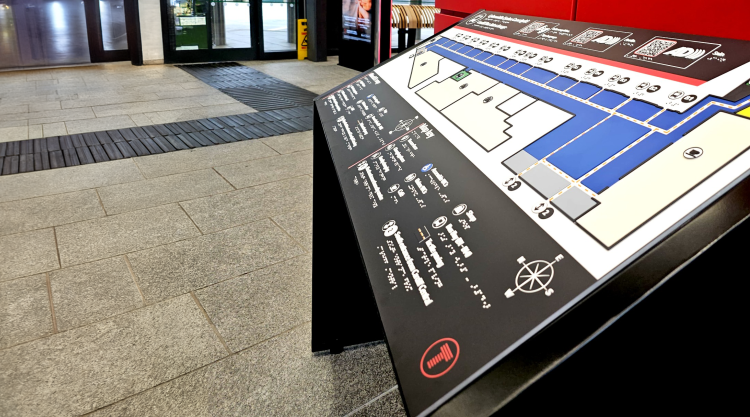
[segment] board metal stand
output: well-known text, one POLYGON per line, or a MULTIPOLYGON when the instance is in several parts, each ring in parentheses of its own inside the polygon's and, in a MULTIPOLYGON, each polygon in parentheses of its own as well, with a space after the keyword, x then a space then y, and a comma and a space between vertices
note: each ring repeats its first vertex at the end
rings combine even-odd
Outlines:
MULTIPOLYGON (((678 296, 700 276, 707 275, 706 266, 713 268, 711 274, 740 277, 744 272, 740 265, 725 262, 743 243, 750 230, 750 222, 745 221, 750 215, 750 178, 746 178, 698 215, 529 341, 521 346, 436 411, 433 416, 490 416, 509 404, 514 409, 549 409, 554 405, 536 402, 537 397, 547 395, 561 386, 535 388, 532 384, 544 376, 558 382, 580 381, 604 363, 590 363, 595 355, 580 350, 603 331, 614 332, 619 339, 646 338, 654 317, 639 312, 637 305, 658 289, 669 299, 678 296), (585 366, 572 369, 557 367, 574 355, 585 366), (630 323, 624 328, 608 329, 630 309, 630 323), (533 400, 520 394, 531 387, 536 391, 533 400), (675 281, 672 286, 659 289, 668 281, 675 281)), ((316 108, 314 116, 313 251, 313 290, 312 351, 338 353, 348 346, 383 340, 383 330, 352 226, 316 108), (330 259, 331 245, 336 247, 336 261, 330 259), (336 262, 336 272, 332 273, 331 262, 336 262)), ((688 359, 722 354, 724 347, 719 340, 711 351, 692 349, 690 340, 694 335, 682 334, 667 341, 661 340, 660 350, 679 353, 663 360, 674 365, 688 359)), ((611 344, 600 348, 610 351, 612 359, 626 354, 635 365, 633 374, 659 377, 674 385, 681 386, 687 383, 674 376, 653 374, 650 351, 625 351, 611 344)), ((612 375, 596 383, 613 386, 639 383, 632 376, 612 375)), ((720 322, 721 301, 715 300, 701 308, 704 319, 713 318, 720 322), (713 316, 704 312, 718 312, 713 316)), ((672 411, 693 406, 672 404, 672 411)), ((708 376, 697 372, 694 376, 708 376)))
MULTIPOLYGON (((692 410, 713 401, 711 396, 700 398, 701 394, 719 393, 718 389, 704 386, 728 378, 735 373, 727 352, 737 349, 727 345, 736 333, 737 318, 724 316, 728 309, 734 308, 748 288, 742 277, 747 275, 736 250, 743 247, 750 226, 750 176, 734 184, 720 197, 538 333, 433 412, 434 416, 475 416, 531 414, 568 409, 619 405, 623 410, 636 411, 646 406, 633 393, 633 387, 648 386, 648 380, 656 379, 663 388, 660 401, 672 411, 692 410), (680 323, 669 323, 674 330, 666 338, 664 329, 654 327, 665 314, 656 318, 652 300, 669 305, 681 305, 678 298, 702 292, 694 287, 702 281, 709 287, 732 277, 735 285, 730 298, 707 296, 696 302, 696 309, 679 313, 680 323), (611 388, 608 398, 596 398, 574 390, 578 383, 611 388), (623 340, 658 341, 654 349, 630 350, 621 344, 623 340), (713 340, 694 341, 707 328, 703 320, 711 324, 713 340), (557 404, 564 394, 587 404, 557 404), (628 363, 630 374, 623 375, 614 363, 628 363), (664 365, 656 367, 655 350, 669 353, 660 358, 664 365), (722 364, 722 369, 700 366, 712 361, 722 364), (583 381, 592 374, 597 375, 597 381, 583 381), (674 403, 685 395, 698 397, 674 403), (689 369, 692 380, 685 377, 684 369, 689 369), (694 322, 698 331, 693 333, 694 322)), ((383 339, 383 330, 367 274, 316 105, 314 118, 313 271, 313 310, 312 351, 340 352, 344 347, 383 339), (332 257, 332 245, 337 253, 332 257)), ((735 400, 723 398, 722 405, 739 404, 739 397, 735 400)))
POLYGON ((313 274, 312 347, 313 352, 329 350, 333 353, 340 353, 344 347, 383 339, 383 330, 352 225, 321 124, 317 108, 314 108, 314 137, 313 200, 313 247, 318 249, 313 252, 313 274))

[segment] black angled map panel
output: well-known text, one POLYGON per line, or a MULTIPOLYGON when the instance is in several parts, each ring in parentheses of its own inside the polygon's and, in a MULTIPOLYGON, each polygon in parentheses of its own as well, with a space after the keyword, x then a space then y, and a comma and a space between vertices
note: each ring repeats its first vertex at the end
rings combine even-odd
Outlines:
POLYGON ((745 42, 481 11, 444 32, 317 99, 315 103, 375 297, 407 411, 415 416, 429 413, 660 240, 747 175, 750 168, 750 92, 746 89, 750 75, 750 43, 745 42))

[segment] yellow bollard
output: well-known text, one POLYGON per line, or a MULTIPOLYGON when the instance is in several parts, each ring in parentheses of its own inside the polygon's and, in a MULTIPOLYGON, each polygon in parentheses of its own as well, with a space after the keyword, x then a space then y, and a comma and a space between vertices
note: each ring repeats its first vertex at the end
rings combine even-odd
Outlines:
POLYGON ((308 54, 307 47, 308 49, 307 28, 307 19, 298 19, 297 32, 297 46, 298 60, 302 60, 306 58, 308 54))

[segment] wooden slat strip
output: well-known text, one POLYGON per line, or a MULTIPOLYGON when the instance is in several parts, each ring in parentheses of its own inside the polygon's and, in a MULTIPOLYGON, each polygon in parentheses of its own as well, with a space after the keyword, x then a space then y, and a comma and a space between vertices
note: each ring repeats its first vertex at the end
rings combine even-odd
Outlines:
POLYGON ((111 137, 106 133, 108 132, 101 131, 99 132, 95 132, 95 134, 100 144, 110 143, 114 143, 111 137))
POLYGON ((187 133, 189 133, 195 131, 191 125, 185 122, 177 122, 176 124, 184 131, 187 133))
POLYGON ((110 160, 114 160, 121 159, 124 157, 117 147, 112 143, 108 143, 102 145, 103 148, 110 160))
POLYGON ((237 138, 226 133, 225 129, 217 129, 211 132, 216 135, 226 142, 234 142, 238 140, 237 138))
POLYGON ((6 155, 2 173, 4 175, 9 175, 18 173, 19 157, 17 154, 12 156, 7 156, 6 155))
POLYGON ((183 138, 179 138, 176 136, 170 135, 164 137, 173 147, 179 150, 189 149, 191 146, 186 145, 181 139, 183 138))
POLYGON ((91 164, 96 162, 89 148, 84 146, 84 147, 77 148, 75 149, 78 156, 79 162, 82 164, 91 164))
POLYGON ((56 137, 50 137, 46 138, 47 140, 47 149, 49 152, 58 151, 61 149, 59 142, 59 137, 54 136, 56 137))
POLYGON ((171 132, 170 134, 178 135, 187 133, 181 128, 176 124, 172 123, 164 126, 171 132))
POLYGON ((129 129, 125 128, 127 129, 120 129, 118 130, 121 134, 127 141, 131 141, 137 139, 138 139, 134 133, 129 129))
POLYGON ((135 140, 133 141, 127 142, 132 148, 137 155, 137 156, 141 156, 150 155, 150 153, 148 149, 141 141, 142 140, 135 140))
POLYGON ((117 142, 114 144, 122 154, 124 158, 129 158, 138 156, 137 154, 132 148, 128 142, 117 142))
POLYGON ((74 148, 80 147, 87 146, 84 138, 83 135, 79 134, 74 134, 76 135, 70 135, 70 138, 74 148))
POLYGON ((15 141, 11 142, 7 142, 7 147, 5 155, 8 156, 20 155, 20 142, 18 141, 15 141))
POLYGON ((193 132, 195 133, 188 133, 189 137, 204 146, 210 146, 214 144, 210 140, 199 133, 197 132, 193 132))
POLYGON ((140 140, 142 144, 146 147, 151 154, 159 154, 164 152, 161 149, 152 138, 147 138, 149 139, 142 139, 140 140))
POLYGON ((52 169, 65 167, 65 163, 63 153, 61 150, 54 150, 49 152, 50 160, 50 166, 52 169))
POLYGON ((162 124, 157 124, 159 125, 155 125, 151 126, 159 133, 159 135, 164 136, 172 134, 172 133, 166 126, 162 124))
POLYGON ((86 145, 88 146, 92 146, 99 145, 99 141, 94 133, 84 133, 83 136, 86 145))
POLYGON ((111 130, 107 131, 107 133, 111 139, 115 142, 121 142, 126 141, 126 140, 121 133, 117 130, 111 130))
POLYGON ((43 138, 39 138, 41 139, 34 139, 34 153, 38 153, 47 152, 47 140, 43 138))
POLYGON ((201 132, 209 129, 206 128, 197 121, 193 120, 194 121, 187 121, 186 123, 190 125, 193 129, 194 132, 201 132))
POLYGON ((31 140, 22 140, 24 141, 20 141, 20 154, 22 155, 29 154, 33 154, 33 141, 31 140))
POLYGON ((46 170, 50 169, 50 165, 49 156, 48 152, 44 152, 36 153, 34 155, 34 165, 35 171, 46 170))
POLYGON ((156 130, 154 126, 144 126, 143 129, 151 138, 163 135, 156 130))
POLYGON ((146 133, 142 127, 133 127, 129 129, 134 133, 137 138, 142 139, 150 137, 150 136, 147 132, 146 133))
POLYGON ((164 152, 168 152, 173 151, 176 149, 163 137, 156 137, 152 139, 164 152))
MULTIPOLYGON (((65 166, 75 166, 80 165, 79 159, 76 153, 76 148, 66 148, 62 150, 65 163, 65 166)), ((79 149, 85 149, 84 147, 79 149)))
POLYGON ((89 148, 93 157, 96 162, 105 162, 109 160, 108 156, 107 156, 106 152, 101 145, 96 145, 94 146, 90 146, 89 148))
POLYGON ((34 169, 33 153, 31 154, 21 154, 19 158, 19 173, 32 172, 34 169))
POLYGON ((75 147, 73 144, 71 136, 61 136, 60 139, 60 148, 63 149, 74 149, 75 147))
MULTIPOLYGON (((225 143, 227 142, 217 135, 212 131, 205 131, 200 133, 204 134, 203 135, 213 142, 218 144, 219 143, 225 143)), ((230 140, 231 143, 235 140, 230 140)))
POLYGON ((1 144, 0 142, 0 157, 4 157, 7 148, 7 144, 6 142, 2 142, 1 144))

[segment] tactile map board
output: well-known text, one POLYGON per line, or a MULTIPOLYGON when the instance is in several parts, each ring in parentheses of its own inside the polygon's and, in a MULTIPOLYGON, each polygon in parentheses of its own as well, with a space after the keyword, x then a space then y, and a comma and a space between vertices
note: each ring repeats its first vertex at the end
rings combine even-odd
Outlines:
POLYGON ((482 11, 318 99, 316 104, 375 296, 406 407, 411 415, 427 415, 508 353, 746 176, 750 167, 750 42, 643 30, 482 11))

